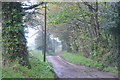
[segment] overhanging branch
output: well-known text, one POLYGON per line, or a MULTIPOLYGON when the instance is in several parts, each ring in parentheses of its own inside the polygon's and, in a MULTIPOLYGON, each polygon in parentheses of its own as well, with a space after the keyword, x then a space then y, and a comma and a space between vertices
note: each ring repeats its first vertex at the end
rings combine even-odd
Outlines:
POLYGON ((39 3, 28 7, 22 8, 25 10, 27 10, 35 8, 43 4, 45 2, 41 2, 39 3))
POLYGON ((94 6, 92 6, 86 2, 83 3, 87 6, 88 6, 88 8, 93 10, 96 11, 95 7, 94 9, 93 7, 94 6))

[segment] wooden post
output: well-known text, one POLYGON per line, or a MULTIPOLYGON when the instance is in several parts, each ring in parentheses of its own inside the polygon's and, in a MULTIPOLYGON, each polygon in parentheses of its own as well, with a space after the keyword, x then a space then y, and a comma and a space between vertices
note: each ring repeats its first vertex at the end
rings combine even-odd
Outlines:
POLYGON ((46 62, 46 1, 45 3, 45 21, 44 34, 44 62, 46 62))

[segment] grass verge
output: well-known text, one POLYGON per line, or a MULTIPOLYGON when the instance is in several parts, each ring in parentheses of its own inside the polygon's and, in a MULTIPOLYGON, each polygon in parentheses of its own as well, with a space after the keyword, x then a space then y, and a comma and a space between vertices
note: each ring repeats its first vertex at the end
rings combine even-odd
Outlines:
POLYGON ((75 64, 78 64, 87 66, 96 68, 103 71, 115 73, 117 74, 120 73, 119 71, 118 73, 118 69, 114 67, 103 67, 102 64, 98 63, 98 62, 93 60, 89 58, 86 58, 86 57, 75 54, 70 53, 66 52, 64 52, 59 55, 62 56, 67 60, 75 64))
POLYGON ((43 62, 42 57, 43 56, 40 51, 30 51, 30 56, 29 60, 31 64, 32 68, 30 69, 27 68, 18 64, 17 61, 13 62, 8 65, 4 66, 4 69, 3 67, 2 72, 3 78, 51 78, 51 80, 54 79, 54 76, 52 72, 52 68, 51 63, 47 62, 43 62))

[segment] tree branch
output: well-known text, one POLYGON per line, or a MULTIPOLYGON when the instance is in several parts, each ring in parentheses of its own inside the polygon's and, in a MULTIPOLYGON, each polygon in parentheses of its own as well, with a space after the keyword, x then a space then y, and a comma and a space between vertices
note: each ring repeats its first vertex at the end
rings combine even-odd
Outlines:
POLYGON ((41 2, 39 3, 28 7, 22 8, 25 10, 27 10, 35 8, 43 4, 45 2, 41 2))
POLYGON ((86 2, 83 3, 88 6, 88 8, 93 10, 96 11, 95 7, 94 9, 93 7, 94 6, 92 6, 86 2))

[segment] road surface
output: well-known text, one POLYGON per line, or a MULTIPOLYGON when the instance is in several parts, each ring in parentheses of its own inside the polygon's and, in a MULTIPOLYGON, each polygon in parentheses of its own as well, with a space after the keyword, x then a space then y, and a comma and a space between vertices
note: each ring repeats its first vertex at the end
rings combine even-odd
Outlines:
POLYGON ((77 65, 69 62, 65 60, 59 56, 47 56, 47 60, 52 63, 54 70, 55 74, 59 77, 57 78, 118 78, 118 76, 119 75, 115 74, 108 72, 103 72, 93 68, 85 66, 77 65))

